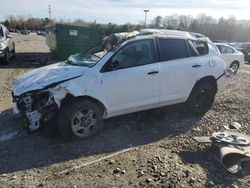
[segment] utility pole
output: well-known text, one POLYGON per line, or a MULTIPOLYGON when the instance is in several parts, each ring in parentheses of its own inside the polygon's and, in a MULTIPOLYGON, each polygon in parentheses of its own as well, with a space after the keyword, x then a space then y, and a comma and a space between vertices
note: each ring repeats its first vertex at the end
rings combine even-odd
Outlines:
POLYGON ((48 7, 49 13, 49 18, 51 21, 51 5, 49 3, 48 7))
POLYGON ((145 14, 145 29, 147 26, 147 13, 150 11, 148 10, 143 10, 145 14))

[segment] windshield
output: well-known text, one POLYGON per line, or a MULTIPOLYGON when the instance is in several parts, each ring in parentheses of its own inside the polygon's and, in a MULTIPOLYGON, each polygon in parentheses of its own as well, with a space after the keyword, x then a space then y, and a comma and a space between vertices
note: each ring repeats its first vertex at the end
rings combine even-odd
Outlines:
POLYGON ((91 67, 95 65, 107 52, 107 51, 100 45, 83 52, 82 52, 72 55, 68 58, 68 63, 73 65, 80 66, 84 66, 91 67))

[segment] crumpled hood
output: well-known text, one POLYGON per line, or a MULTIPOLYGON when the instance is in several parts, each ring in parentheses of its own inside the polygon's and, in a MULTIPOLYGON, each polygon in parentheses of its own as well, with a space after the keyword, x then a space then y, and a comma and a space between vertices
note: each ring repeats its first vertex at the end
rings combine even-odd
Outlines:
POLYGON ((62 63, 58 63, 40 68, 36 69, 35 69, 20 76, 15 79, 12 84, 14 97, 15 96, 19 96, 22 94, 30 91, 42 89, 52 84, 68 80, 83 75, 86 70, 90 68, 87 67, 77 66, 67 64, 64 62, 60 62, 62 63))

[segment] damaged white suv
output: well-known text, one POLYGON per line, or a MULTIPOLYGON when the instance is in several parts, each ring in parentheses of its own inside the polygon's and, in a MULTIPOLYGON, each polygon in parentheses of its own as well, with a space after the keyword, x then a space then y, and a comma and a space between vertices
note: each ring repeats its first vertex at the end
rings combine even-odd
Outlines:
POLYGON ((196 114, 202 114, 209 110, 213 103, 216 93, 223 90, 227 84, 228 78, 234 74, 230 69, 226 70, 225 62, 220 58, 220 54, 218 50, 208 38, 186 32, 163 30, 142 30, 139 32, 115 34, 108 37, 104 40, 103 45, 93 48, 87 51, 70 56, 67 61, 48 66, 31 71, 19 77, 13 81, 13 89, 14 113, 21 113, 26 120, 26 126, 32 131, 37 129, 53 119, 56 123, 49 126, 57 126, 60 133, 64 138, 69 140, 90 137, 102 129, 104 119, 120 115, 163 106, 179 103, 185 103, 190 110, 196 114))

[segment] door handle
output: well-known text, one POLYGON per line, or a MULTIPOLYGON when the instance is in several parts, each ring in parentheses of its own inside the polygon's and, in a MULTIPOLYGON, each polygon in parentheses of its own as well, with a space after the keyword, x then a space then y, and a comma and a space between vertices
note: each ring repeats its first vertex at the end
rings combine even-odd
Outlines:
POLYGON ((158 74, 160 72, 158 71, 150 71, 152 72, 148 72, 148 75, 158 74))
POLYGON ((198 68, 202 66, 200 64, 196 64, 191 67, 196 68, 198 68))

